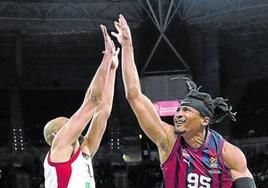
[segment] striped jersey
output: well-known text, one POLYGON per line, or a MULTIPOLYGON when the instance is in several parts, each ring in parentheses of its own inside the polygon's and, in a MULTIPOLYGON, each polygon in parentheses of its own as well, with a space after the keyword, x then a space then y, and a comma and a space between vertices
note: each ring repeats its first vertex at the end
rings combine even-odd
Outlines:
POLYGON ((56 163, 57 162, 52 162, 50 158, 50 150, 48 153, 44 161, 44 166, 45 186, 47 188, 95 188, 95 183, 93 174, 93 170, 91 158, 86 159, 82 154, 80 147, 75 154, 71 157, 69 161, 56 163))
POLYGON ((205 141, 201 147, 197 149, 195 149, 187 145, 184 140, 183 137, 179 136, 176 141, 174 145, 171 153, 168 158, 161 166, 163 172, 164 178, 164 187, 167 188, 231 188, 232 184, 231 174, 229 170, 224 164, 222 156, 222 149, 224 141, 225 141, 220 134, 212 130, 208 130, 207 135, 205 141))

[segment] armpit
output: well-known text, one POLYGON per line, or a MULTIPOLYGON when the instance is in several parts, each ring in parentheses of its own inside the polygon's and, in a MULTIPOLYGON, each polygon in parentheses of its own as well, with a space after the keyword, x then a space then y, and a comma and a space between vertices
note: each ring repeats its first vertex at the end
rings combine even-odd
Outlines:
POLYGON ((167 153, 168 151, 168 144, 166 139, 164 138, 159 138, 157 142, 158 149, 162 152, 163 152, 167 153))

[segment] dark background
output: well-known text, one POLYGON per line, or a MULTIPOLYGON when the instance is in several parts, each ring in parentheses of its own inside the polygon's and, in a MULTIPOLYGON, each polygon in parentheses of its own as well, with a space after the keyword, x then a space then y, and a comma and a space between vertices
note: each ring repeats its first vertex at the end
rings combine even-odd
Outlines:
MULTIPOLYGON (((51 119, 58 116, 71 116, 79 107, 83 99, 85 91, 102 59, 103 41, 99 25, 104 23, 110 32, 115 30, 113 23, 121 12, 125 16, 131 28, 135 54, 135 59, 144 92, 152 101, 179 99, 185 94, 185 83, 180 79, 170 79, 176 77, 180 78, 187 76, 203 87, 203 91, 211 93, 213 97, 221 96, 228 99, 237 113, 237 122, 224 121, 220 124, 213 127, 229 141, 238 146, 244 151, 248 160, 248 165, 259 187, 268 187, 267 157, 268 131, 267 125, 268 111, 268 61, 268 0, 153 0, 147 1, 121 0, 28 0, 23 1, 1 0, 0 5, 0 157, 0 187, 43 187, 43 172, 42 163, 48 149, 43 138, 43 126, 51 119)), ((120 66, 117 72, 113 110, 100 148, 94 159, 94 168, 97 187, 160 187, 162 180, 162 176, 155 147, 142 132, 125 98, 120 66)), ((163 117, 164 121, 172 123, 172 117, 163 117)))

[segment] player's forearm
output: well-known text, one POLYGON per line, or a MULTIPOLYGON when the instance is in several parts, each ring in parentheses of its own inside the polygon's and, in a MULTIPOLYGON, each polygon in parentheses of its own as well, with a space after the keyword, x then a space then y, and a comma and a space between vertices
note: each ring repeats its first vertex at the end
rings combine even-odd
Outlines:
POLYGON ((134 54, 133 47, 128 45, 124 46, 122 46, 122 71, 123 81, 125 89, 125 92, 126 96, 128 99, 137 96, 138 93, 141 92, 140 83, 138 74, 134 59, 134 54))
POLYGON ((116 69, 110 69, 110 70, 108 78, 108 82, 105 88, 104 96, 102 102, 101 100, 101 104, 96 107, 94 118, 98 118, 100 116, 102 117, 102 121, 107 121, 110 115, 112 108, 113 101, 114 95, 114 87, 115 83, 116 69))
POLYGON ((109 72, 108 81, 108 82, 105 88, 104 97, 100 105, 97 107, 92 120, 89 128, 84 138, 85 140, 83 144, 85 147, 86 152, 92 156, 92 158, 98 149, 102 138, 106 128, 108 119, 110 117, 112 106, 114 94, 114 87, 116 71, 116 68, 111 68, 109 72))
POLYGON ((112 57, 113 55, 111 51, 107 51, 102 53, 104 53, 104 54, 100 65, 98 69, 98 71, 105 72, 105 74, 107 77, 111 66, 112 61, 112 57))
POLYGON ((101 101, 104 93, 103 92, 107 83, 106 83, 108 79, 108 75, 112 60, 112 54, 110 53, 105 53, 102 60, 101 64, 96 72, 96 73, 93 79, 90 87, 87 92, 86 96, 87 100, 96 100, 96 102, 98 105, 101 101))
POLYGON ((115 79, 116 71, 115 69, 111 69, 109 73, 108 81, 104 94, 103 100, 100 105, 96 108, 96 114, 93 116, 102 116, 103 120, 103 121, 107 121, 111 113, 113 101, 114 95, 114 91, 115 79))
POLYGON ((102 138, 105 131, 107 125, 107 121, 108 117, 104 113, 104 111, 100 111, 95 113, 93 118, 86 134, 84 137, 84 141, 82 146, 84 149, 83 153, 84 152, 88 154, 89 154, 92 158, 98 149, 102 138))
POLYGON ((107 113, 109 114, 107 114, 109 117, 112 109, 112 107, 114 95, 115 80, 116 76, 116 69, 111 69, 109 73, 107 88, 106 92, 105 93, 106 96, 105 97, 107 108, 107 113))
POLYGON ((80 108, 72 115, 68 122, 64 126, 57 134, 57 136, 53 142, 53 148, 57 147, 58 148, 65 147, 69 145, 72 145, 78 138, 89 122, 92 118, 95 110, 95 107, 94 109, 95 104, 89 101, 83 104, 82 104, 80 108))

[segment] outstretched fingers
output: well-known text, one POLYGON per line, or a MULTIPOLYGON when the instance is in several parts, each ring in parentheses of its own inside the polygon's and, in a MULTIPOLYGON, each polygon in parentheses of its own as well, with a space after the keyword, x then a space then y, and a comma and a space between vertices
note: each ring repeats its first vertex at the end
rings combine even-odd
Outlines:
POLYGON ((116 28, 116 29, 118 32, 119 33, 111 32, 111 35, 117 38, 118 40, 119 38, 119 36, 121 32, 121 28, 119 23, 115 21, 114 24, 116 28))
POLYGON ((111 32, 111 35, 117 38, 118 38, 118 35, 120 34, 113 32, 111 32))
POLYGON ((100 25, 104 40, 105 50, 106 50, 107 46, 108 38, 109 40, 109 35, 108 35, 106 27, 104 25, 100 25))
POLYGON ((119 22, 115 21, 114 24, 118 32, 121 30, 121 26, 119 22))
POLYGON ((120 14, 118 20, 114 22, 115 27, 117 31, 117 33, 115 32, 111 32, 111 35, 115 37, 121 45, 123 45, 127 43, 131 44, 131 36, 129 27, 127 23, 127 22, 124 17, 120 14))
POLYGON ((120 24, 124 25, 122 26, 127 26, 127 22, 123 15, 121 13, 119 16, 119 20, 120 24))
POLYGON ((115 49, 115 45, 113 41, 110 37, 105 26, 104 25, 100 25, 103 35, 104 39, 105 51, 102 53, 109 52, 114 53, 115 49))
POLYGON ((108 36, 109 38, 109 35, 108 35, 106 27, 104 25, 100 25, 101 29, 101 30, 103 34, 104 39, 108 40, 107 39, 108 36))

